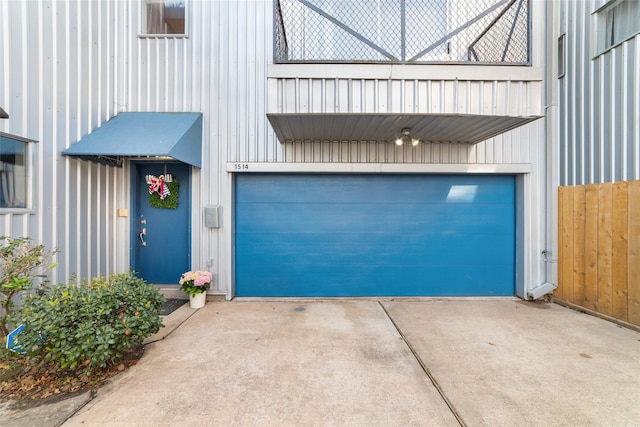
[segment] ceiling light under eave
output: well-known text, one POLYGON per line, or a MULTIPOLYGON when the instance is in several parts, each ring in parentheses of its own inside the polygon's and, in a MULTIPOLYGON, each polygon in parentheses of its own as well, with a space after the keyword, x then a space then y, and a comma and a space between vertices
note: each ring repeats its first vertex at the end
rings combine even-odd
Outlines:
POLYGON ((411 142, 412 146, 415 147, 422 141, 411 137, 411 132, 410 128, 403 128, 401 131, 401 136, 398 137, 395 141, 396 145, 398 146, 402 146, 405 142, 411 142))

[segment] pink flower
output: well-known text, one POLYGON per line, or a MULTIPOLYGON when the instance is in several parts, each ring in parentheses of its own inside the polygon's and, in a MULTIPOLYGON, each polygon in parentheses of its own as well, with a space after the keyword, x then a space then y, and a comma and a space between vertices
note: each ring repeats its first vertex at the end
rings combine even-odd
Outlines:
POLYGON ((208 289, 209 286, 212 280, 212 274, 208 271, 202 271, 190 271, 183 273, 180 279, 179 283, 183 289, 190 287, 196 287, 208 289))
POLYGON ((201 275, 196 278, 194 282, 194 285, 199 287, 207 284, 210 283, 211 279, 210 273, 205 275, 201 275))

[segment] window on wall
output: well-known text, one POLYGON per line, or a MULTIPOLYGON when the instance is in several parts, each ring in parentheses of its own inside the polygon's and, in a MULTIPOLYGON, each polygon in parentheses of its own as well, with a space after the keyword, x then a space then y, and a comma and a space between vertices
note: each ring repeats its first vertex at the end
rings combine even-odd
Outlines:
POLYGON ((632 37, 640 32, 640 0, 615 0, 608 3, 602 8, 596 11, 597 38, 596 45, 596 54, 601 53, 632 37))
POLYGON ((27 208, 28 171, 27 164, 28 143, 0 133, 0 208, 27 208))
POLYGON ((143 32, 148 35, 186 35, 186 0, 143 0, 144 12, 143 32))

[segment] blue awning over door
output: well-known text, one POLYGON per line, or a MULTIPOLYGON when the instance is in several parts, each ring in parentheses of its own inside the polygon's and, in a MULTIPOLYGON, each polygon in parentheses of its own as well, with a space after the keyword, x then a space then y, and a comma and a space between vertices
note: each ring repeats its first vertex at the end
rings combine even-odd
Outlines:
POLYGON ((64 151, 64 155, 76 157, 118 165, 121 158, 160 157, 168 157, 200 168, 202 153, 202 113, 194 112, 123 112, 114 117, 64 151))

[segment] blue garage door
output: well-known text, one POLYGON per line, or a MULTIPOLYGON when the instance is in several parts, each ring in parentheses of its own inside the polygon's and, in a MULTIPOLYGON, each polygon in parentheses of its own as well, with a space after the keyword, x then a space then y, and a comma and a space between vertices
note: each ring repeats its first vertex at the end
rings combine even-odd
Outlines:
POLYGON ((514 176, 354 175, 300 175, 238 174, 236 181, 235 255, 237 296, 479 296, 514 295, 515 247, 514 176))

